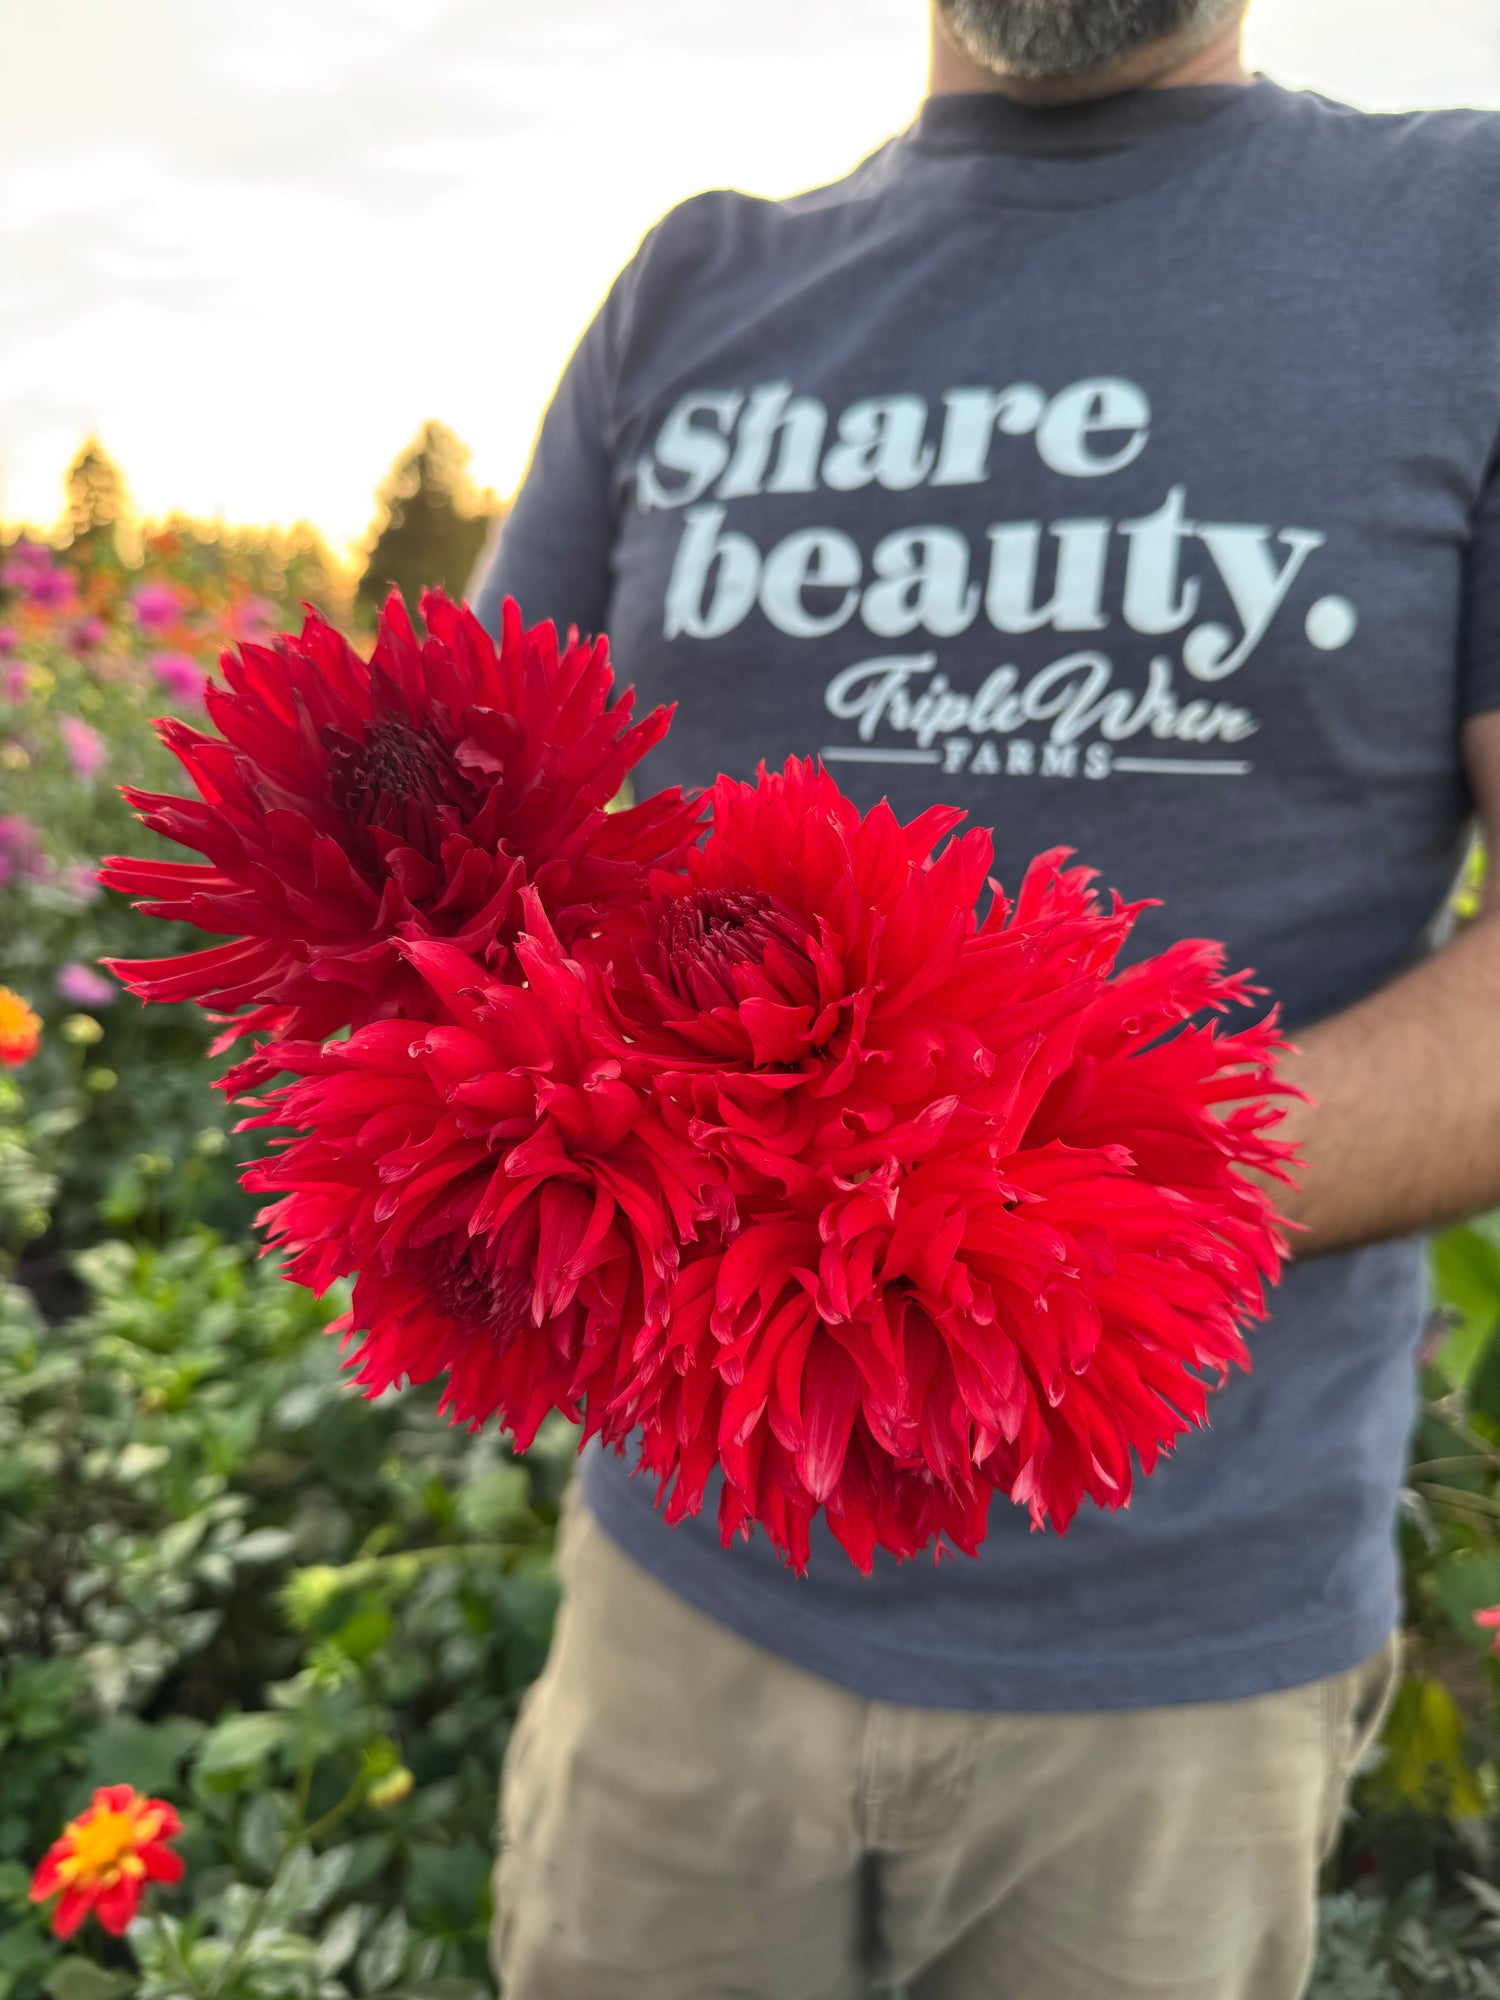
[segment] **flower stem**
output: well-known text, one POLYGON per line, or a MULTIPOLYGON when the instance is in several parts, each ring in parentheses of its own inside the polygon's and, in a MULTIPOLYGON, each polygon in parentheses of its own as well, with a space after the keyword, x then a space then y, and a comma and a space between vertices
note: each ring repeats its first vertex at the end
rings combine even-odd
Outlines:
POLYGON ((165 1961, 175 1964, 176 1969, 188 1991, 197 2000, 205 2000, 176 1938, 167 1924, 164 1915, 153 1901, 148 1905, 146 1914, 160 1941, 165 1961))
POLYGON ((367 1778, 361 1773, 344 1797, 309 1827, 302 1827, 301 1820, 311 1779, 311 1766, 306 1766, 299 1774, 296 1816, 282 1853, 271 1876, 254 1901, 237 1940, 202 2000, 219 2000, 233 1971, 238 1967, 281 1877, 291 1853, 304 1844, 311 1845, 357 1808, 367 1788, 367 1778))

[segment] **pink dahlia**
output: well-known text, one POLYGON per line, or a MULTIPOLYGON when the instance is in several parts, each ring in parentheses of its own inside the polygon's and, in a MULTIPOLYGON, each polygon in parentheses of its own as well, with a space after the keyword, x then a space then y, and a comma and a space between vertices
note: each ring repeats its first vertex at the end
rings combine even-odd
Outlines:
POLYGON ((96 776, 106 760, 106 745, 104 737, 98 730, 78 717, 64 713, 58 719, 58 727, 68 761, 75 775, 86 780, 96 776))
POLYGON ((1013 908, 999 899, 982 925, 974 912, 991 864, 989 835, 971 832, 932 852, 961 815, 937 808, 903 829, 884 804, 862 818, 825 772, 797 761, 753 786, 718 781, 705 845, 588 945, 596 1006, 613 1017, 622 1080, 653 1092, 664 1124, 718 1166, 731 1202, 726 1227, 685 1254, 668 1313, 640 1338, 621 1413, 644 1426, 643 1460, 662 1480, 671 1519, 700 1508, 709 1470, 721 1466, 724 1538, 758 1520, 799 1568, 817 1511, 864 1569, 878 1544, 907 1555, 941 1535, 972 1551, 996 1490, 1064 1529, 1083 1498, 1118 1507, 1130 1497, 1133 1454, 1145 1471, 1205 1410, 1202 1376, 1247 1363, 1241 1325, 1258 1314, 1281 1249, 1269 1198, 1243 1169, 1284 1177, 1285 1149, 1269 1138, 1273 1021, 1230 1034, 1195 1023, 1250 997, 1215 946, 1191 942, 1120 973, 1114 968, 1141 906, 1099 906, 1088 873, 1051 854, 1032 865, 1013 908))
POLYGON ((162 651, 150 656, 149 664, 154 675, 170 699, 182 707, 202 707, 209 679, 205 670, 190 654, 174 651, 162 651))
POLYGON ((176 621, 182 608, 183 601, 179 592, 172 584, 161 580, 153 580, 140 585, 132 594, 132 602, 137 619, 147 631, 158 633, 170 628, 176 621))
POLYGON ((538 934, 515 945, 526 986, 503 983, 454 945, 418 939, 399 951, 426 1001, 423 1022, 387 1020, 366 1024, 344 1041, 278 1045, 278 1063, 298 1080, 275 1091, 251 1125, 292 1127, 297 1136, 246 1176, 249 1188, 281 1197, 262 1213, 271 1240, 289 1253, 289 1275, 321 1292, 334 1278, 355 1275, 352 1311, 339 1330, 361 1335, 356 1379, 373 1395, 395 1382, 448 1376, 443 1407, 475 1428, 498 1412, 523 1449, 551 1408, 576 1416, 587 1396, 589 1429, 599 1429, 629 1371, 631 1339, 662 1320, 680 1252, 704 1212, 705 1163, 690 1142, 667 1129, 645 1086, 624 1082, 619 1062, 599 1049, 584 979, 547 931, 535 889, 525 894, 538 934))
POLYGON ((76 1006, 86 1008, 100 1008, 113 1004, 117 991, 115 984, 88 965, 75 961, 64 965, 58 972, 55 983, 62 996, 76 1006))
MULTIPOLYGON (((644 868, 676 865, 695 833, 698 811, 673 790, 618 814, 606 811, 633 766, 666 732, 665 710, 632 725, 630 693, 617 700, 605 641, 559 645, 550 624, 524 631, 517 607, 507 603, 499 648, 467 609, 432 591, 421 603, 429 637, 418 642, 398 593, 390 597, 368 662, 317 614, 272 648, 247 643, 221 659, 226 688, 211 684, 205 699, 216 735, 171 718, 158 726, 200 795, 196 800, 128 790, 147 827, 207 857, 204 865, 112 858, 105 867, 107 885, 148 899, 142 907, 230 940, 194 954, 115 967, 132 990, 151 1000, 192 1000, 238 1018, 225 1043, 248 1030, 319 1041, 343 1026, 420 1013, 427 999, 420 972, 398 940, 444 939, 502 974, 521 925, 520 891, 529 884, 564 943, 590 928, 612 904, 638 896, 644 868)), ((235 1072, 235 1085, 269 1073, 255 1058, 235 1072)))

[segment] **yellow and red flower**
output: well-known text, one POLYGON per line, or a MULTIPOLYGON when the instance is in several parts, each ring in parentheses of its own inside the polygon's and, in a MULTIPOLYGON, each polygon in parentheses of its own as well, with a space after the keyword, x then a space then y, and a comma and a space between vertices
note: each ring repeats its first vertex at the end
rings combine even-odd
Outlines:
POLYGON ((123 1935, 135 1915, 147 1884, 153 1881, 171 1883, 181 1879, 185 1864, 167 1843, 181 1831, 181 1820, 172 1806, 123 1784, 96 1789, 90 1806, 67 1826, 34 1872, 29 1896, 36 1903, 59 1897, 52 1915, 52 1929, 60 1939, 71 1937, 91 1912, 111 1935, 123 1935))
POLYGON ((8 987, 0 986, 0 1066, 19 1066, 30 1061, 37 1054, 41 1041, 42 1022, 21 996, 8 987))

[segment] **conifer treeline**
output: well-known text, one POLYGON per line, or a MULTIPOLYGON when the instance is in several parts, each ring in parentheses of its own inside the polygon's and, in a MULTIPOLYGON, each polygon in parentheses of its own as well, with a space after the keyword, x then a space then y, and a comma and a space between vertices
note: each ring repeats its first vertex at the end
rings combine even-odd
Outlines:
MULTIPOLYGON (((377 491, 375 516, 358 552, 351 607, 359 623, 370 622, 392 583, 400 588, 414 608, 422 587, 436 584, 456 595, 464 593, 488 534, 505 510, 493 491, 476 486, 469 471, 470 451, 449 427, 429 420, 396 459, 377 491)), ((65 511, 52 538, 80 553, 112 551, 137 537, 134 515, 123 475, 95 436, 87 439, 67 470, 65 511)), ((332 581, 340 569, 316 530, 303 523, 279 537, 332 581)), ((170 525, 178 530, 196 527, 204 537, 213 531, 175 515, 170 525)), ((223 530, 232 541, 252 531, 223 530)))

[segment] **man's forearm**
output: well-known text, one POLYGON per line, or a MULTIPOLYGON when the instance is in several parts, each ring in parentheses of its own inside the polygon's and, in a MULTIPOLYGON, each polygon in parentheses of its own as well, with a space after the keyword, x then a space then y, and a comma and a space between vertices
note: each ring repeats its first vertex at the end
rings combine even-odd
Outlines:
POLYGON ((1285 1064, 1285 1075, 1315 1102, 1292 1107, 1280 1135, 1299 1140, 1304 1160, 1300 1191, 1279 1204, 1303 1230, 1293 1236, 1293 1254, 1299 1258, 1408 1234, 1500 1204, 1500 899, 1493 895, 1484 913, 1431 959, 1367 1000, 1295 1036, 1300 1051, 1285 1064))

